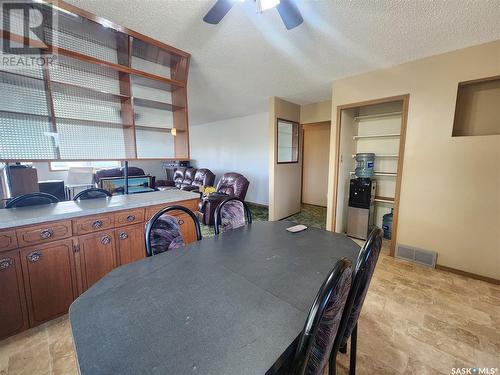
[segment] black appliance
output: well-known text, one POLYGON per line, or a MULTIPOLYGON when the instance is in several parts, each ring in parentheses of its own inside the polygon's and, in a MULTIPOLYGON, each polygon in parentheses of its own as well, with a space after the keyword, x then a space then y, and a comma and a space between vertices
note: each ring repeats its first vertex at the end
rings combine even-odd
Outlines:
POLYGON ((353 237, 366 240, 369 232, 372 229, 374 221, 374 203, 376 187, 376 180, 369 178, 355 178, 350 180, 349 199, 348 206, 347 235, 353 237))

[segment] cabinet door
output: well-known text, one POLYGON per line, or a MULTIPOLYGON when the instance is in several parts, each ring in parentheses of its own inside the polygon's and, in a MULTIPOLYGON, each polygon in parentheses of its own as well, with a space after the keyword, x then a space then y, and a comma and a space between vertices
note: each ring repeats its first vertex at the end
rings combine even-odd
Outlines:
POLYGON ((0 252, 0 339, 4 338, 28 328, 28 316, 27 312, 24 285, 22 277, 21 265, 18 251, 0 252))
POLYGON ((117 260, 119 265, 131 263, 144 258, 146 256, 144 238, 144 226, 141 224, 116 229, 115 233, 117 244, 117 260))
POLYGON ((116 257, 114 231, 104 231, 99 233, 78 237, 80 252, 80 259, 82 270, 82 280, 84 290, 88 289, 91 286, 116 267, 116 257))
POLYGON ((67 313, 70 305, 77 296, 73 249, 73 244, 72 240, 64 240, 49 244, 28 248, 21 250, 21 255, 28 307, 30 320, 30 324, 34 326, 61 315, 67 313))

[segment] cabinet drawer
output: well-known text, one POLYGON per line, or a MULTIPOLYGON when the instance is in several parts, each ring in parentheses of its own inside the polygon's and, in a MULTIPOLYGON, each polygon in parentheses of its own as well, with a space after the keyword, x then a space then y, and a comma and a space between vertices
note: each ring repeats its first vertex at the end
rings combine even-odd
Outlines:
POLYGON ((13 249, 17 247, 17 240, 15 231, 2 231, 4 232, 0 232, 0 251, 13 249))
POLYGON ((77 219, 73 221, 73 229, 76 235, 91 233, 99 231, 106 229, 114 228, 114 214, 108 215, 98 215, 77 219))
POLYGON ((71 221, 62 221, 61 222, 45 223, 47 224, 28 227, 16 230, 17 240, 19 247, 44 243, 66 238, 70 237, 72 234, 71 221))
POLYGON ((144 220, 144 209, 133 209, 135 210, 131 210, 120 212, 116 214, 115 215, 115 226, 118 227, 139 223, 142 223, 144 220))

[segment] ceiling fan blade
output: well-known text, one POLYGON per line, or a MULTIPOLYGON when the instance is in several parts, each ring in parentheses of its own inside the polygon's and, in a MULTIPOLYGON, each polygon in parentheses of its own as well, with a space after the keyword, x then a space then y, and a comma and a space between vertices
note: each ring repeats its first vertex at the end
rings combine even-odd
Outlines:
POLYGON ((303 22, 303 18, 299 10, 295 4, 293 0, 280 0, 280 3, 276 7, 285 26, 289 30, 294 28, 298 26, 303 22))
POLYGON ((210 9, 203 19, 207 23, 214 24, 218 24, 222 19, 229 11, 235 3, 235 0, 217 0, 213 7, 210 9))

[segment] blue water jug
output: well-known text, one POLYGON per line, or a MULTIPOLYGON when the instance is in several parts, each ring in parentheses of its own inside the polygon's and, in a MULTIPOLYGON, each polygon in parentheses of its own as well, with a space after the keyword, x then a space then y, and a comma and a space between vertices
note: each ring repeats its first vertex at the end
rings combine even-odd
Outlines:
POLYGON ((393 209, 391 209, 391 213, 390 213, 383 215, 382 230, 383 228, 384 236, 382 236, 386 239, 391 239, 392 235, 393 214, 393 209))

